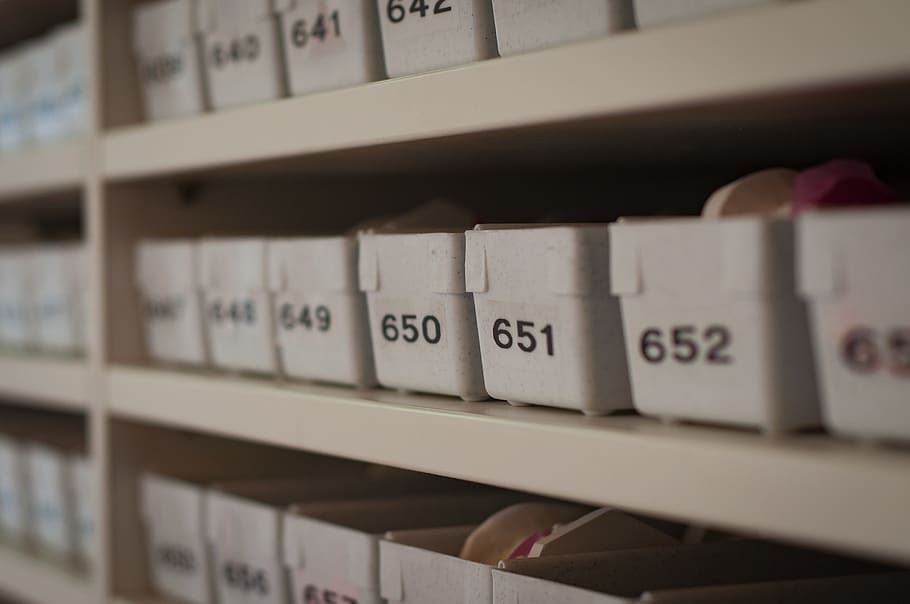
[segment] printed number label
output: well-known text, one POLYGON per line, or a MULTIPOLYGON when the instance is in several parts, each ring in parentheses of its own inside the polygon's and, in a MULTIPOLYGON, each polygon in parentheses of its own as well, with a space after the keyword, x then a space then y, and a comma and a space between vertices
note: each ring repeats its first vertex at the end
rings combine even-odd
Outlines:
POLYGON ((321 332, 326 332, 330 330, 331 326, 331 313, 327 306, 321 305, 315 306, 312 310, 310 305, 303 305, 298 312, 293 304, 287 303, 281 306, 279 313, 279 321, 282 328, 288 331, 293 330, 297 325, 301 326, 308 331, 315 329, 321 332))
POLYGON ((452 7, 449 0, 388 0, 386 15, 392 23, 402 23, 408 14, 415 14, 422 18, 432 15, 437 15, 447 13, 452 11, 452 7), (411 5, 406 9, 408 3, 411 5))
POLYGON ((304 604, 358 604, 358 600, 352 597, 343 595, 335 591, 327 589, 322 589, 315 585, 311 584, 307 584, 303 589, 302 594, 304 604))
POLYGON ((515 346, 523 352, 532 353, 538 349, 538 333, 543 336, 544 348, 548 356, 555 356, 553 326, 549 324, 537 330, 534 322, 519 320, 515 322, 514 332, 510 321, 500 317, 494 321, 492 329, 492 336, 495 343, 499 348, 508 350, 515 346))
POLYGON ((181 55, 161 55, 150 60, 143 65, 143 75, 148 82, 155 83, 160 83, 165 82, 179 75, 183 68, 183 61, 181 55))
POLYGON ((269 589, 267 577, 265 571, 261 569, 256 569, 244 563, 232 561, 223 564, 223 576, 227 585, 233 589, 248 592, 254 592, 264 596, 269 593, 269 589))
POLYGON ((235 300, 228 302, 216 301, 210 304, 208 310, 208 314, 211 321, 217 325, 225 323, 246 324, 253 324, 256 320, 255 303, 251 300, 235 300))
POLYGON ((164 545, 157 548, 156 556, 160 564, 170 569, 188 573, 195 572, 197 566, 193 552, 188 549, 181 546, 168 545, 164 545))
POLYGON ((733 360, 728 351, 732 338, 729 328, 721 325, 711 325, 700 332, 694 325, 670 327, 669 334, 658 328, 648 328, 642 334, 639 345, 642 357, 649 363, 658 364, 670 359, 683 364, 690 364, 702 360, 709 364, 731 364, 733 360))
POLYGON ((873 329, 862 327, 857 327, 846 332, 841 343, 841 355, 846 365, 851 369, 860 373, 870 373, 878 371, 884 368, 899 376, 910 376, 910 328, 896 328, 889 331, 879 332, 873 329))
POLYGON ((148 320, 157 321, 172 321, 178 319, 183 309, 183 300, 179 299, 165 299, 163 300, 149 300, 144 305, 145 315, 148 320))
POLYGON ((395 342, 400 339, 407 343, 415 343, 422 339, 429 344, 438 344, 442 337, 441 324, 437 317, 430 315, 420 316, 413 314, 403 314, 399 316, 392 314, 385 314, 381 322, 381 330, 383 338, 389 342, 395 342))
POLYGON ((258 36, 252 35, 248 35, 242 38, 235 39, 225 43, 219 42, 214 43, 211 50, 211 57, 212 63, 215 68, 220 68, 225 67, 231 63, 253 62, 260 56, 261 46, 258 36))
POLYGON ((335 10, 326 19, 326 15, 320 13, 316 19, 311 24, 305 19, 298 20, 292 25, 291 34, 291 41, 294 47, 302 49, 307 46, 311 39, 315 39, 321 42, 332 36, 337 37, 341 37, 339 11, 335 10))

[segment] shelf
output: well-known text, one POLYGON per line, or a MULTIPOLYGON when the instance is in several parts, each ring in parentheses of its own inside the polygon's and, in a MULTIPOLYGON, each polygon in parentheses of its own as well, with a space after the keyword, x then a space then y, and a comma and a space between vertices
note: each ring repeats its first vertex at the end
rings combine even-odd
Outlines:
POLYGON ((275 382, 121 367, 110 370, 107 381, 113 413, 124 418, 368 461, 587 502, 614 505, 644 512, 905 562, 910 561, 910 524, 905 520, 910 501, 910 452, 856 446, 819 435, 774 438, 738 431, 666 424, 636 416, 589 418, 579 414, 539 408, 513 408, 504 403, 464 403, 455 399, 380 391, 361 393, 344 388, 283 386, 275 382))
POLYGON ((63 192, 71 190, 76 191, 81 187, 84 174, 84 157, 86 148, 82 141, 71 140, 36 147, 14 154, 0 156, 0 202, 22 198, 63 192))
POLYGON ((21 357, 0 355, 0 398, 16 398, 15 402, 33 403, 48 407, 72 410, 87 410, 91 404, 92 380, 87 362, 83 360, 46 358, 26 356, 21 357))
POLYGON ((88 579, 65 571, 39 559, 0 546, 0 596, 7 596, 28 604, 93 604, 98 601, 88 579))
MULTIPOLYGON (((906 43, 905 23, 910 22, 910 4, 902 0, 880 0, 871 4, 849 0, 815 0, 725 16, 684 25, 627 34, 521 56, 487 61, 459 68, 223 112, 112 131, 103 141, 103 169, 108 179, 125 180, 202 171, 342 151, 341 167, 359 158, 366 166, 389 161, 389 146, 475 134, 488 138, 494 134, 563 124, 548 132, 547 142, 566 136, 601 141, 608 138, 601 127, 626 120, 630 114, 682 110, 676 123, 691 134, 693 116, 685 110, 692 105, 747 101, 804 94, 811 100, 801 106, 816 117, 834 102, 818 102, 820 92, 867 84, 906 83, 910 77, 910 44, 906 43)), ((425 162, 452 152, 437 145, 420 152, 409 152, 409 160, 425 162)), ((531 156, 539 146, 539 137, 504 146, 531 156)), ((769 110, 775 118, 799 104, 792 102, 769 110)), ((862 95, 848 95, 860 104, 871 97, 867 88, 862 95)), ((718 127, 718 112, 710 111, 704 116, 718 127)), ((663 145, 648 146, 647 153, 659 153, 663 145)), ((633 136, 620 140, 632 147, 638 139, 633 136)), ((731 123, 720 124, 728 140, 731 123)), ((750 119, 736 121, 737 132, 750 119)), ((473 144, 473 152, 489 145, 473 144)))

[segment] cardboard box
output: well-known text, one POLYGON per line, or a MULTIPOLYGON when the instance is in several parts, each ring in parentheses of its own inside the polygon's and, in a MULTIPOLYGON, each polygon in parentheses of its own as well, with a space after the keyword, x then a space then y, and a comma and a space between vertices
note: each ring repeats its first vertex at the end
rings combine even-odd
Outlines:
POLYGON ((273 325, 272 303, 268 289, 268 273, 266 247, 266 239, 247 238, 241 239, 224 238, 220 239, 203 239, 198 245, 200 266, 199 283, 203 295, 205 329, 213 365, 222 369, 275 373, 277 366, 276 346, 273 325))
POLYGON ((278 14, 273 0, 248 0, 242 3, 235 0, 200 0, 204 40, 204 66, 212 106, 217 109, 267 101, 286 96, 285 72, 281 54, 281 31, 278 14))
POLYGON ((473 299, 466 289, 464 276, 465 238, 463 233, 437 232, 409 234, 360 234, 360 288, 367 294, 373 350, 378 380, 382 385, 400 390, 428 392, 458 396, 466 400, 485 400, 487 396, 484 386, 473 299))
POLYGON ((34 290, 35 314, 35 340, 38 347, 52 352, 73 353, 84 352, 86 343, 86 295, 89 285, 86 281, 86 271, 83 245, 79 243, 44 245, 31 249, 30 260, 34 290))
POLYGON ((362 388, 374 386, 376 381, 370 337, 366 297, 359 289, 357 281, 358 242, 355 236, 339 236, 273 240, 268 243, 269 287, 273 297, 276 337, 282 373, 291 378, 347 384, 362 388))
POLYGON ((297 96, 319 91, 346 87, 382 79, 385 75, 377 8, 374 0, 280 0, 276 3, 280 12, 284 55, 290 93, 297 96))
POLYGON ((284 516, 284 562, 289 571, 294 604, 335 601, 362 604, 381 604, 380 585, 380 542, 384 531, 440 527, 480 521, 496 511, 517 500, 517 494, 498 492, 399 496, 352 501, 297 504, 284 516))
POLYGON ((632 0, 493 0, 493 6, 499 53, 504 57, 526 52, 605 36, 634 27, 634 21, 632 0))
POLYGON ((142 300, 146 343, 150 357, 160 362, 194 365, 207 364, 208 356, 203 334, 202 303, 197 246, 192 240, 141 240, 136 248, 136 283, 142 300))
POLYGON ((820 422, 812 360, 806 308, 795 292, 793 225, 791 221, 751 217, 714 220, 687 218, 628 221, 610 224, 612 292, 620 296, 627 354, 635 406, 641 413, 671 419, 697 420, 777 431, 816 426, 820 422))
POLYGON ((133 12, 133 48, 137 61, 146 117, 152 120, 157 120, 201 113, 208 108, 208 100, 202 65, 202 24, 200 20, 199 0, 158 0, 154 2, 137 5, 133 12))
POLYGON ((577 409, 589 414, 601 414, 632 407, 619 302, 610 292, 610 257, 608 229, 606 225, 529 227, 479 227, 466 233, 467 242, 465 271, 467 290, 473 292, 486 389, 491 396, 515 403, 527 403, 577 409))
POLYGON ((810 308, 817 375, 822 396, 824 420, 827 427, 837 433, 868 439, 910 440, 910 346, 910 289, 906 280, 910 248, 907 234, 910 229, 910 212, 905 208, 882 208, 805 214, 798 221, 798 253, 800 289, 810 308))
POLYGON ((685 2, 661 0, 635 0, 635 10, 638 27, 642 29, 680 21, 693 20, 727 12, 766 5, 772 5, 792 0, 686 0, 685 2))
POLYGON ((486 59, 496 56, 496 38, 491 4, 490 0, 428 0, 424 2, 412 2, 408 0, 377 0, 387 75, 394 77, 435 70, 486 59))

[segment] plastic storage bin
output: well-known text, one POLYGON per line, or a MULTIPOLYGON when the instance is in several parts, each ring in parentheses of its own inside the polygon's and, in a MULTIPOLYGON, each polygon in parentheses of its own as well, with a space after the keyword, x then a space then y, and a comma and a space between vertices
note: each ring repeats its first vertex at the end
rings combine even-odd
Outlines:
POLYGON ((268 243, 269 285, 273 295, 277 342, 281 366, 285 375, 292 378, 349 384, 362 388, 373 386, 376 382, 370 338, 366 298, 359 289, 357 281, 358 239, 353 236, 338 236, 273 240, 268 243))
POLYGON ((34 295, 33 280, 30 268, 28 248, 20 247, 0 249, 0 345, 13 348, 22 348, 34 343, 35 337, 34 310, 34 295))
POLYGON ((380 588, 379 553, 381 534, 386 531, 446 526, 476 522, 515 500, 515 495, 490 493, 470 495, 450 494, 368 499, 359 501, 297 504, 284 516, 284 560, 289 572, 295 604, 309 604, 313 602, 356 602, 360 604, 381 604, 380 588))
POLYGON ((213 365, 223 369, 269 373, 275 372, 277 364, 271 302, 268 290, 266 239, 207 239, 199 242, 200 282, 204 300, 206 332, 213 365))
POLYGON ((504 57, 544 48, 605 36, 634 26, 632 0, 493 0, 493 6, 499 53, 504 57))
POLYGON ((85 325, 86 319, 85 296, 88 288, 85 277, 84 254, 82 244, 67 244, 36 248, 30 253, 34 286, 36 346, 49 351, 68 353, 84 352, 86 335, 85 325))
POLYGON ((286 95, 284 67, 282 63, 279 18, 272 0, 200 0, 202 4, 202 23, 204 31, 204 59, 206 77, 212 106, 217 109, 272 100, 286 95))
POLYGON ((201 365, 208 361, 203 334, 202 305, 198 274, 198 251, 194 242, 187 240, 146 240, 139 243, 136 249, 136 280, 142 301, 147 350, 152 359, 163 362, 201 365))
POLYGON ((895 209, 870 209, 806 214, 798 220, 800 290, 809 303, 817 371, 826 425, 835 432, 870 439, 910 439, 910 333, 910 286, 907 281, 910 258, 910 208, 895 209))
POLYGON ((378 380, 382 385, 400 390, 428 392, 459 396, 465 400, 482 400, 486 398, 472 295, 465 290, 465 238, 463 232, 453 233, 382 234, 361 234, 360 239, 360 287, 367 293, 373 350, 378 380))
POLYGON ((202 66, 202 45, 199 0, 159 0, 155 2, 137 5, 133 13, 133 31, 134 51, 137 60, 146 117, 155 120, 202 113, 208 105, 202 66))
POLYGON ((468 292, 473 292, 486 388, 491 396, 509 401, 579 409, 591 415, 632 408, 619 301, 611 295, 609 282, 609 233, 606 225, 511 228, 481 227, 467 232, 465 273, 468 292))
POLYGON ((284 55, 290 93, 295 96, 323 90, 340 88, 382 79, 385 75, 376 3, 372 0, 276 0, 281 16, 284 55))
POLYGON ((612 292, 620 296, 629 366, 635 405, 642 413, 670 419, 687 419, 738 425, 774 431, 819 425, 819 416, 806 309, 796 293, 792 221, 747 217, 711 221, 684 218, 613 223, 611 229, 612 292))
POLYGON ((386 69, 389 76, 394 77, 439 69, 486 59, 496 55, 496 43, 493 16, 490 0, 430 0, 413 2, 409 0, 376 0, 379 13, 386 69))
POLYGON ((678 1, 656 0, 635 0, 635 10, 637 23, 640 28, 645 28, 674 22, 701 18, 715 14, 758 6, 777 4, 794 0, 686 0, 682 2, 678 1))

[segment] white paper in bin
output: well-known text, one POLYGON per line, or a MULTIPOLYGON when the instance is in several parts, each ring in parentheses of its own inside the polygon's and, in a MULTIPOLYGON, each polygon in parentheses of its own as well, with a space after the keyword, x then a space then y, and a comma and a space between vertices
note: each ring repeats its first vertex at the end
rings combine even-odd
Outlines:
POLYGON ((276 368, 276 359, 271 297, 268 290, 267 243, 266 239, 203 239, 199 244, 200 276, 205 308, 204 313, 205 329, 213 365, 226 369, 273 373, 276 368))
POLYGON ((493 0, 493 5, 499 53, 504 57, 535 50, 609 35, 634 26, 632 0, 493 0))
POLYGON ((349 384, 364 388, 376 384, 369 329, 366 298, 357 286, 357 237, 340 236, 274 240, 268 244, 269 284, 274 300, 276 336, 282 368, 287 377, 349 384))
POLYGON ((611 224, 612 291, 620 297, 627 352, 635 406, 644 414, 747 426, 773 431, 815 426, 819 417, 806 310, 795 291, 792 222, 751 217, 710 221, 695 219, 669 219, 611 224))
POLYGON ((372 342, 378 381, 386 387, 459 396, 466 400, 486 399, 472 295, 465 291, 464 268, 464 234, 454 233, 382 234, 361 234, 360 239, 360 287, 367 294, 372 342), (413 329, 405 327, 405 322, 414 324, 413 329), (383 325, 395 324, 394 330, 383 325))
POLYGON ((632 407, 619 302, 609 291, 610 255, 607 225, 536 227, 532 225, 503 227, 492 225, 466 232, 466 287, 473 292, 486 387, 491 396, 513 402, 537 404, 577 409, 593 415, 632 407), (529 329, 519 335, 519 320, 529 329))
POLYGON ((136 269, 137 283, 142 299, 146 341, 150 356, 157 361, 201 365, 208 361, 203 333, 202 302, 197 276, 199 263, 195 241, 176 240, 141 240, 136 249, 136 269))
POLYGON ((910 351, 910 288, 907 281, 907 267, 910 260, 910 212, 905 208, 882 208, 806 214, 798 220, 798 254, 800 290, 810 308, 816 367, 823 403, 825 424, 835 432, 864 438, 905 440, 910 438, 910 351), (850 341, 864 342, 863 350, 872 351, 872 361, 865 363, 849 350, 850 341))
POLYGON ((440 69, 490 58, 497 55, 491 0, 463 0, 447 2, 439 7, 452 9, 436 11, 434 2, 423 17, 417 12, 412 13, 407 10, 410 5, 402 2, 403 18, 396 22, 391 21, 392 11, 389 0, 376 0, 379 13, 386 70, 390 78, 440 69))

